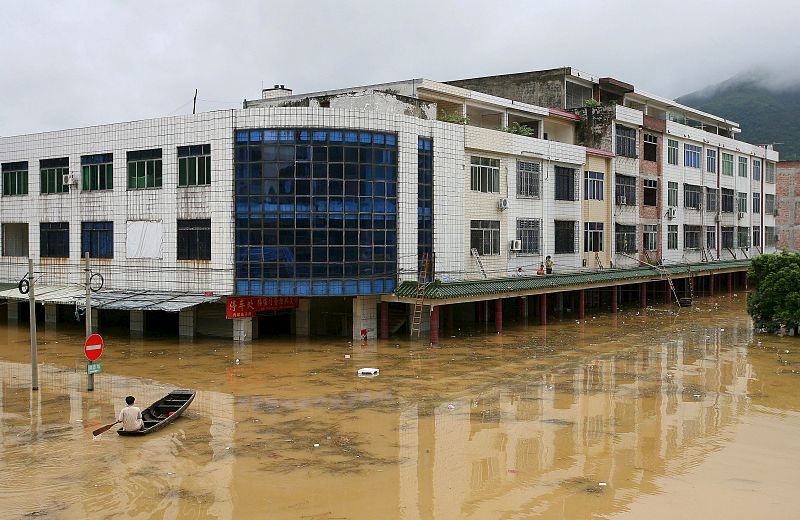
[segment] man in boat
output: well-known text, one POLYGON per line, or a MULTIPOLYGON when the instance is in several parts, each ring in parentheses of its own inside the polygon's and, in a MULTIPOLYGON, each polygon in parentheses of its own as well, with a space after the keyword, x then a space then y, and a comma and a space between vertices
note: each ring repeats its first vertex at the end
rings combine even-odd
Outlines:
POLYGON ((127 404, 120 412, 118 419, 123 425, 123 431, 137 431, 143 429, 144 425, 140 408, 133 406, 135 399, 133 396, 127 396, 125 400, 127 404))

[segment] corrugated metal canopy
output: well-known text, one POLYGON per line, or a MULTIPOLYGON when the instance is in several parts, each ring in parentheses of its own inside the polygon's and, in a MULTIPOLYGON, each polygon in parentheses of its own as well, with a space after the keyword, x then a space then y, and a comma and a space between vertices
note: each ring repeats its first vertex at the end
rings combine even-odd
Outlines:
MULTIPOLYGON (((158 291, 127 291, 103 290, 92 294, 92 307, 99 309, 132 310, 145 310, 175 312, 204 303, 212 303, 220 300, 222 296, 207 296, 200 294, 158 291)), ((35 286, 36 302, 43 303, 85 306, 85 289, 79 286, 35 286)), ((0 290, 0 298, 18 301, 25 301, 29 298, 27 294, 21 294, 15 285, 14 289, 0 290)))

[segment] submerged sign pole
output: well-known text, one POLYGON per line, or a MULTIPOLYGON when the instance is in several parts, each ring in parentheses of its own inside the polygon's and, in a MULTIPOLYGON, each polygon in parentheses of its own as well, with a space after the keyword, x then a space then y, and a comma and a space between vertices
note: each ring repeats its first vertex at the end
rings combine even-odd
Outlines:
MULTIPOLYGON (((85 252, 85 286, 86 296, 85 317, 86 333, 87 343, 92 333, 91 291, 90 284, 91 279, 90 256, 89 252, 85 252)), ((92 362, 87 356, 87 391, 94 391, 94 373, 90 373, 88 366, 92 362)))
POLYGON ((38 350, 36 332, 36 315, 35 300, 34 285, 35 287, 33 268, 33 261, 30 257, 28 260, 29 275, 29 311, 30 323, 31 345, 31 386, 32 390, 38 390, 38 350))

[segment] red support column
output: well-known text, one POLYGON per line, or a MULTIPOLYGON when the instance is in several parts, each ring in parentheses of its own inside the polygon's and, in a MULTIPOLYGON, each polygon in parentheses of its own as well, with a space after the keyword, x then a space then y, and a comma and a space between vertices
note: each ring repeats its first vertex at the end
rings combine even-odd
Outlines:
POLYGON ((612 286, 611 289, 611 312, 613 313, 617 313, 618 311, 618 286, 612 286))
POLYGON ((728 273, 727 280, 728 292, 731 293, 733 292, 733 273, 728 273))
POLYGON ((498 298, 495 302, 495 321, 496 329, 497 333, 502 333, 503 329, 503 312, 502 308, 503 300, 498 298))
POLYGON ((585 318, 585 289, 578 290, 578 316, 581 321, 585 318))
POLYGON ((539 298, 540 298, 540 321, 541 325, 547 325, 547 294, 541 294, 539 298))
POLYGON ((644 283, 640 283, 640 304, 641 308, 646 308, 647 304, 647 286, 646 282, 644 283))
POLYGON ((389 302, 381 302, 380 313, 380 339, 389 339, 389 302))
POLYGON ((430 319, 430 342, 433 344, 437 344, 439 341, 439 306, 433 306, 431 310, 430 319))

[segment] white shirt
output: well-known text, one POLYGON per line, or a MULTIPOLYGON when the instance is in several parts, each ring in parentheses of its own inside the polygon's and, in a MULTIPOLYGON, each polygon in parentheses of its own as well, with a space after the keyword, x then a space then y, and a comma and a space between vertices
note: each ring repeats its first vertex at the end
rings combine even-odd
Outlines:
POLYGON ((132 406, 127 406, 121 410, 118 419, 123 425, 123 431, 136 431, 142 428, 143 424, 140 407, 132 406))

